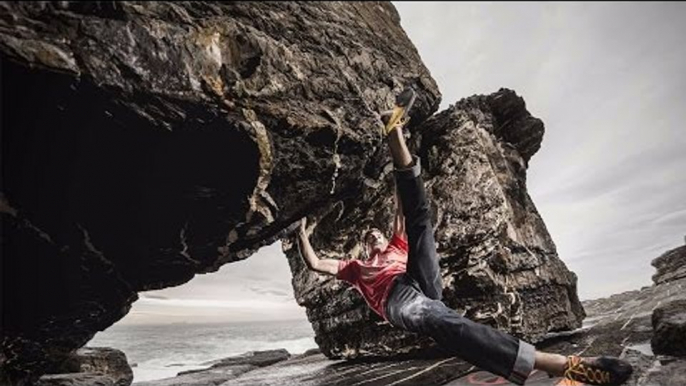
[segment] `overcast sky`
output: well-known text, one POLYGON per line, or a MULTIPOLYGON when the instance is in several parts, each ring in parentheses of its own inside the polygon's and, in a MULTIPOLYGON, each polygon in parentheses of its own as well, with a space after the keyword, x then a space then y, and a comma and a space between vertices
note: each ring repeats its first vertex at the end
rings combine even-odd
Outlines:
MULTIPOLYGON (((492 93, 503 87, 511 88, 525 99, 530 112, 544 121, 546 130, 541 149, 531 160, 528 172, 528 190, 557 246, 560 258, 579 276, 579 294, 582 299, 597 298, 651 284, 651 260, 666 250, 683 244, 686 233, 686 136, 683 128, 686 121, 686 3, 524 3, 421 3, 395 3, 402 18, 402 24, 443 93, 442 109, 466 96, 492 93)), ((143 294, 123 323, 219 321, 305 318, 305 313, 293 300, 289 268, 278 243, 264 248, 246 261, 225 266, 218 273, 198 276, 183 286, 143 294)))

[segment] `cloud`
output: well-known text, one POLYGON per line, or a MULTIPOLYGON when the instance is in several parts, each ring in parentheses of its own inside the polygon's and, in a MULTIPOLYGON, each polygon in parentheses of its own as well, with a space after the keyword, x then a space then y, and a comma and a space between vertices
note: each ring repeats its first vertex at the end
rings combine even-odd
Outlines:
POLYGON ((491 93, 502 87, 512 88, 525 98, 528 110, 545 121, 546 131, 541 149, 532 159, 528 172, 529 192, 556 243, 560 257, 579 275, 579 290, 582 297, 606 295, 648 284, 653 271, 648 262, 665 250, 681 244, 686 230, 686 152, 686 137, 682 134, 686 117, 686 77, 683 72, 686 65, 686 4, 644 3, 543 3, 492 4, 488 3, 396 3, 404 28, 436 80, 444 97, 441 109, 468 95, 491 93))
POLYGON ((620 150, 611 162, 605 162, 594 165, 583 165, 584 168, 578 167, 564 185, 547 185, 543 194, 538 195, 538 199, 559 202, 575 202, 598 198, 599 196, 621 192, 633 196, 640 192, 641 185, 648 183, 651 189, 666 189, 673 190, 674 185, 683 185, 686 181, 684 170, 686 170, 686 159, 683 146, 678 143, 674 143, 642 150, 635 154, 630 154, 622 157, 620 150))
POLYGON ((247 260, 225 265, 219 271, 207 274, 198 275, 186 284, 171 288, 140 293, 138 301, 134 303, 132 310, 121 323, 166 323, 170 321, 203 322, 252 321, 265 320, 306 319, 305 310, 295 302, 291 282, 290 269, 286 258, 281 251, 281 244, 278 242, 261 249, 247 260))
POLYGON ((257 294, 262 295, 268 296, 285 297, 293 297, 293 290, 289 291, 281 289, 273 288, 264 288, 258 287, 252 286, 254 287, 250 287, 250 290, 257 294))
POLYGON ((272 301, 265 298, 237 299, 216 300, 214 299, 194 299, 145 297, 140 299, 139 302, 146 305, 160 305, 166 307, 193 308, 208 308, 249 309, 261 309, 270 308, 270 309, 287 307, 289 305, 282 301, 272 301))
POLYGON ((667 213, 656 218, 651 223, 658 226, 680 226, 684 229, 684 233, 686 236, 686 209, 670 213, 667 213))
POLYGON ((161 300, 168 300, 169 298, 165 296, 151 294, 149 293, 140 293, 139 295, 139 299, 142 300, 152 299, 161 300))

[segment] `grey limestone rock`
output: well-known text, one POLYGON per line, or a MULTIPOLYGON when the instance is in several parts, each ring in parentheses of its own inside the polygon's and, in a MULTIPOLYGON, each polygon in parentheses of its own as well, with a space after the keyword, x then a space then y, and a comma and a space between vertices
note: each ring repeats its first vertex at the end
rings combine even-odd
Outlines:
POLYGON ((654 284, 660 284, 686 277, 686 245, 672 249, 666 252, 654 259, 651 263, 657 270, 653 277, 654 284))

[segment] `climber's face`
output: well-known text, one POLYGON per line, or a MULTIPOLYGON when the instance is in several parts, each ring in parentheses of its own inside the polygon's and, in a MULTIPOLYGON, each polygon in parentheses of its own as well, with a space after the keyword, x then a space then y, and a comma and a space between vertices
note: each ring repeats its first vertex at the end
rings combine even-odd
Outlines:
POLYGON ((365 234, 364 240, 367 251, 367 255, 369 259, 375 257, 379 253, 384 251, 388 245, 388 241, 384 235, 378 228, 373 228, 365 234))

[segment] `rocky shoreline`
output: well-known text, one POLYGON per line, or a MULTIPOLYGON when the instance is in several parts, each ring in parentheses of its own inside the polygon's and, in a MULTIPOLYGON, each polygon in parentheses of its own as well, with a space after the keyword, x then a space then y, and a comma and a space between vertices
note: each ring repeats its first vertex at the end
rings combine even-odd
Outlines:
MULTIPOLYGON (((686 332, 686 277, 664 280, 657 274, 654 285, 604 298, 582 302, 587 315, 582 328, 572 331, 550 333, 536 346, 541 349, 564 354, 603 355, 619 356, 629 361, 636 370, 626 386, 681 386, 686 384, 686 332)), ((486 378, 496 383, 492 376, 457 358, 446 356, 436 347, 390 357, 363 357, 351 360, 330 360, 316 348, 299 355, 291 355, 285 349, 253 352, 214 361, 205 369, 181 372, 175 377, 152 381, 134 382, 133 386, 280 385, 345 385, 362 384, 370 386, 393 385, 469 385, 486 378)), ((131 384, 132 376, 129 367, 128 372, 120 366, 123 355, 112 355, 113 349, 85 349, 79 350, 81 359, 92 364, 92 357, 84 354, 103 350, 114 364, 109 366, 81 366, 89 371, 76 374, 47 375, 42 378, 38 386, 79 385, 111 385, 122 386, 131 384)), ((680 269, 686 267, 685 247, 680 247, 664 254, 672 257, 671 264, 680 269), (681 256, 678 261, 673 257, 676 252, 681 256)), ((559 380, 533 373, 528 384, 555 385, 559 380)), ((507 385, 506 381, 500 379, 498 385, 507 385)))

